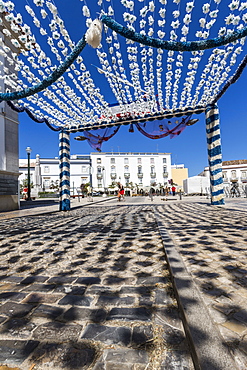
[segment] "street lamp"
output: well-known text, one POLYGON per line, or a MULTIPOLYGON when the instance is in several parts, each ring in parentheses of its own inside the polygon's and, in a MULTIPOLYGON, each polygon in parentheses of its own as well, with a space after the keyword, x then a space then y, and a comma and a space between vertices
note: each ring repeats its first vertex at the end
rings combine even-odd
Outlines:
POLYGON ((28 159, 28 174, 27 181, 28 179, 28 184, 27 188, 28 186, 27 199, 25 199, 30 201, 31 199, 31 193, 30 178, 30 157, 31 151, 32 151, 30 147, 27 147, 26 150, 27 155, 28 159))

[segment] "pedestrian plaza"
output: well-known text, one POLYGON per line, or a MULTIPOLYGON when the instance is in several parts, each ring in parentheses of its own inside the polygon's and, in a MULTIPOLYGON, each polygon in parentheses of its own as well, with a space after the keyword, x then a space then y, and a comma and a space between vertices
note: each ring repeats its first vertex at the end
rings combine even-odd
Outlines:
POLYGON ((20 211, 1 213, 1 255, 0 298, 0 365, 22 370, 93 369, 121 369, 131 370, 138 369, 198 369, 246 369, 247 358, 246 347, 247 324, 246 315, 246 260, 247 228, 245 215, 247 202, 245 198, 227 200, 226 205, 213 207, 205 197, 185 197, 181 200, 171 196, 167 201, 155 196, 152 203, 148 197, 127 197, 119 203, 115 197, 110 199, 98 198, 92 202, 73 200, 70 212, 57 212, 58 204, 35 206, 36 200, 28 209, 25 203, 20 211))

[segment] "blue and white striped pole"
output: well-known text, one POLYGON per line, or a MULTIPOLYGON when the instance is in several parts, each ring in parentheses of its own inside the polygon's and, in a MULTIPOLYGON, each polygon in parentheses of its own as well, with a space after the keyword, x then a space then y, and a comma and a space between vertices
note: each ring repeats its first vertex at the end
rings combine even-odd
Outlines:
POLYGON ((70 209, 70 134, 66 131, 61 131, 59 134, 59 158, 60 162, 59 166, 60 170, 60 211, 69 211, 70 209))
POLYGON ((207 137, 208 157, 210 177, 211 191, 211 205, 220 205, 225 204, 224 199, 223 181, 222 172, 222 161, 221 140, 220 135, 219 114, 219 110, 217 104, 213 104, 206 107, 206 129, 207 137))

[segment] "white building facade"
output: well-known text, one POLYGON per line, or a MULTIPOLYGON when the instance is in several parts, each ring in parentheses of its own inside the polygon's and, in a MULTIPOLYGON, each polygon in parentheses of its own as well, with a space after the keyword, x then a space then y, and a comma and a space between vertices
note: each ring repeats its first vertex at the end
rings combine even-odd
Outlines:
POLYGON ((98 190, 104 190, 115 183, 120 182, 123 186, 127 187, 131 184, 138 187, 140 189, 159 185, 166 186, 171 178, 171 157, 170 153, 129 153, 110 152, 106 153, 91 153, 92 173, 92 183, 94 188, 98 190))
MULTIPOLYGON (((143 190, 153 186, 166 186, 171 178, 171 157, 170 153, 101 153, 96 152, 89 155, 71 155, 70 166, 70 177, 71 195, 76 195, 80 189, 82 184, 90 183, 94 190, 103 192, 117 182, 121 182, 125 188, 130 184, 143 190)), ((45 191, 49 191, 60 182, 59 158, 41 158, 38 154, 35 159, 30 160, 30 179, 36 192, 45 191)), ((27 159, 20 159, 20 165, 19 169, 21 174, 19 178, 21 184, 27 177, 27 159)))
MULTIPOLYGON (((44 191, 48 191, 56 189, 59 187, 60 178, 59 159, 57 158, 42 158, 37 154, 35 159, 30 160, 30 182, 32 183, 36 193, 44 191)), ((82 184, 91 183, 91 161, 89 155, 71 155, 70 166, 70 176, 71 194, 77 194, 82 184)), ((21 174, 19 178, 21 184, 27 177, 28 168, 27 167, 27 159, 20 159, 20 165, 19 169, 21 174)))
MULTIPOLYGON (((222 162, 222 166, 223 182, 225 186, 230 186, 234 183, 238 183, 241 187, 242 184, 243 186, 247 185, 247 160, 233 160, 229 161, 224 161, 222 162)), ((209 168, 205 167, 204 171, 204 175, 208 177, 210 177, 209 168)))

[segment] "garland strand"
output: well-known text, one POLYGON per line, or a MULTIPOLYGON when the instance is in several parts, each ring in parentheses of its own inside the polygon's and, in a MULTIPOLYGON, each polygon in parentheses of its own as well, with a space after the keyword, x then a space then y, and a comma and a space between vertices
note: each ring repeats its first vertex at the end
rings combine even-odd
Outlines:
POLYGON ((38 84, 23 90, 10 93, 0 93, 0 102, 4 101, 17 100, 21 99, 39 92, 45 89, 51 85, 62 76, 65 72, 76 59, 79 55, 86 45, 85 34, 79 41, 73 50, 60 66, 46 78, 38 84))
POLYGON ((142 35, 134 31, 123 26, 117 22, 106 15, 102 15, 101 20, 103 23, 114 31, 126 38, 144 45, 157 48, 175 51, 182 51, 180 52, 189 51, 195 51, 209 49, 219 47, 230 43, 247 36, 247 26, 240 30, 235 31, 231 34, 207 40, 186 42, 165 41, 158 39, 153 38, 145 35, 142 35))
POLYGON ((216 103, 233 83, 235 83, 240 77, 243 71, 247 64, 247 55, 246 55, 238 67, 235 73, 227 82, 221 90, 216 96, 210 104, 216 104, 216 103))

